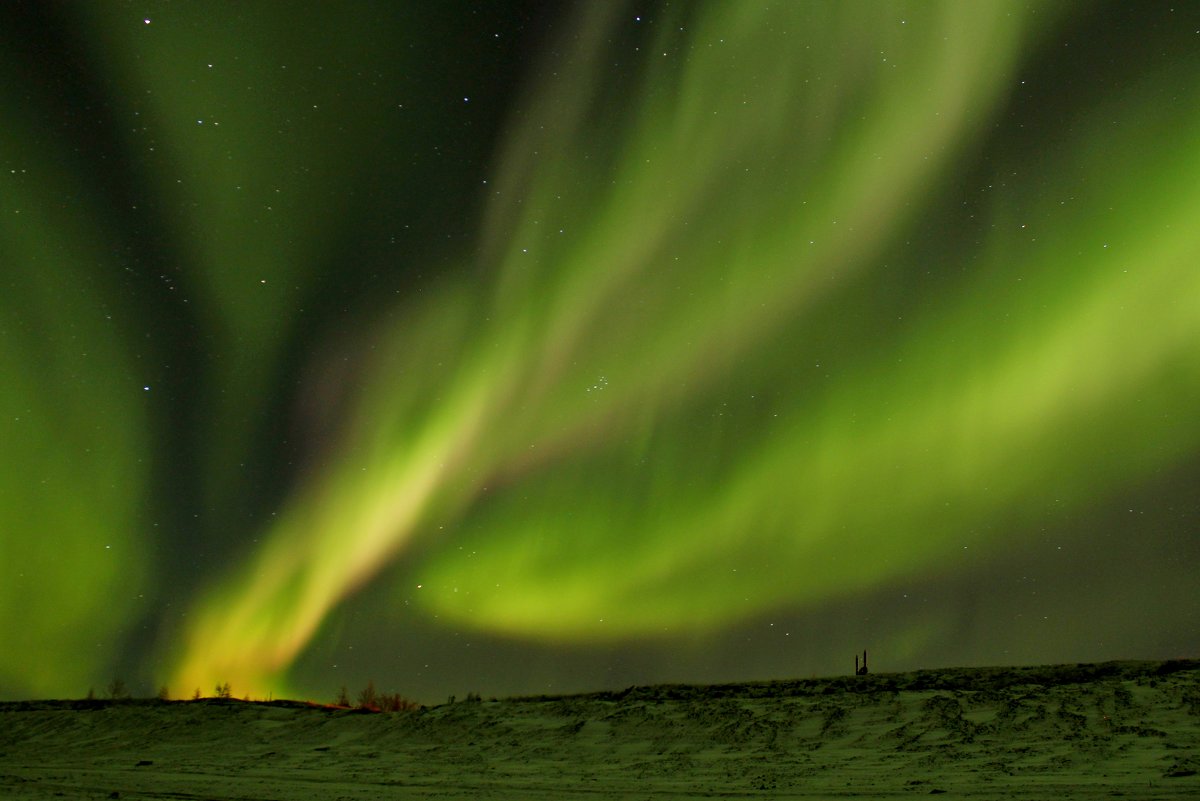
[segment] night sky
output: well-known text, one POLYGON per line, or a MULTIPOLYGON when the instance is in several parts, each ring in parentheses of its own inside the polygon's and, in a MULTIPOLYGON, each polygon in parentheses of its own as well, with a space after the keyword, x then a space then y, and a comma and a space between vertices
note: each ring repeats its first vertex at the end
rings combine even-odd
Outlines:
POLYGON ((236 695, 329 699, 368 680, 416 699, 579 691, 668 681, 709 682, 847 673, 864 647, 874 670, 1200 656, 1200 7, 1193 3, 889 2, 410 2, 160 2, 0 3, 0 697, 79 697, 119 675, 140 695, 166 685, 176 698, 228 681, 236 695))

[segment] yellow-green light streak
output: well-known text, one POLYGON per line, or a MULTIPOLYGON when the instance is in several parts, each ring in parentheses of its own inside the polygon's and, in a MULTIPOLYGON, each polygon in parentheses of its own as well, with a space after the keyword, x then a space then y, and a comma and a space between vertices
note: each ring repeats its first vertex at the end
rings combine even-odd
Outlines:
POLYGON ((1142 105, 1119 112, 1175 132, 1117 177, 1104 167, 1148 145, 1148 132, 1106 126, 1112 108, 1085 119, 1036 187, 997 194, 998 225, 1018 208, 1040 235, 1009 224, 980 247, 972 274, 885 338, 873 338, 863 323, 844 319, 839 363, 821 365, 810 322, 860 307, 873 277, 892 279, 879 256, 913 220, 993 113, 1021 55, 1050 24, 1004 3, 948 3, 889 7, 713 4, 682 30, 667 24, 629 97, 605 97, 609 31, 623 22, 604 9, 583 12, 576 50, 550 67, 504 154, 505 174, 483 227, 482 259, 493 280, 487 285, 448 284, 381 337, 383 353, 364 367, 364 390, 338 458, 312 477, 256 558, 206 597, 182 646, 176 678, 185 687, 225 679, 256 692, 275 687, 329 610, 419 537, 448 537, 455 545, 425 548, 416 598, 426 609, 466 625, 529 637, 589 641, 712 628, 779 606, 819 601, 942 565, 993 514, 1032 518, 1051 505, 1075 506, 1195 449, 1199 426, 1184 419, 1200 391, 1198 240, 1190 224, 1200 202, 1192 109, 1142 105), (1053 186, 1087 201, 1062 209, 1053 186))
POLYGON ((307 490, 257 560, 203 607, 178 671, 183 686, 206 685, 219 676, 253 688, 287 666, 331 606, 395 554, 434 508, 442 515, 466 509, 487 486, 604 440, 652 429, 803 309, 860 268, 908 216, 909 199, 945 171, 959 145, 988 114, 1021 44, 1020 18, 997 4, 975 7, 919 4, 886 25, 861 26, 862 9, 711 7, 683 34, 673 30, 656 45, 663 59, 650 64, 623 124, 606 119, 619 111, 600 96, 606 32, 619 23, 612 11, 586 11, 573 61, 535 93, 528 125, 513 134, 506 162, 510 166, 486 229, 484 257, 499 263, 493 299, 459 302, 453 296, 478 291, 456 286, 422 320, 465 307, 444 358, 413 359, 423 343, 418 329, 397 340, 398 361, 376 366, 345 455, 307 490))

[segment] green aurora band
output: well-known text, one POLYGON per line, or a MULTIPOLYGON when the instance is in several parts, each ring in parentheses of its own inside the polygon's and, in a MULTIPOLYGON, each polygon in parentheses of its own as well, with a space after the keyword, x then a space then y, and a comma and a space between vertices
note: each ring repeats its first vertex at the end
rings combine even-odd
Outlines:
POLYGON ((418 537, 449 526, 455 547, 434 548, 419 569, 421 605, 462 625, 529 637, 589 641, 720 626, 767 609, 856 591, 946 560, 971 526, 1002 511, 1076 505, 1191 451, 1200 428, 1185 422, 1200 380, 1200 241, 1189 221, 1200 206, 1200 154, 1179 134, 1118 176, 1105 170, 1172 127, 1199 134, 1196 111, 1126 106, 1120 112, 1145 121, 1136 131, 1103 127, 1109 108, 1079 123, 1086 136, 1045 157, 1066 198, 1087 181, 1087 195, 1066 205, 1051 194, 999 196, 995 238, 981 245, 975 274, 883 340, 849 323, 826 371, 806 346, 821 304, 860 304, 881 253, 992 112, 1033 30, 1009 3, 921 4, 906 8, 889 25, 861 26, 867 8, 715 6, 660 38, 631 98, 621 101, 602 84, 612 12, 593 10, 578 25, 578 47, 534 95, 527 121, 512 133, 479 259, 495 267, 491 284, 454 284, 379 339, 391 348, 373 363, 347 445, 275 528, 260 558, 204 601, 176 680, 189 687, 223 675, 255 688, 276 680, 314 634, 330 609, 418 537), (1011 208, 1048 233, 1034 244, 1011 208))
MULTIPOLYGON (((412 558, 411 584, 394 592, 445 623, 530 640, 581 644, 704 634, 776 609, 806 607, 937 570, 986 538, 1019 538, 1047 515, 1073 511, 1193 456, 1200 445, 1200 148, 1200 104, 1162 101, 1158 86, 1200 86, 1197 61, 1166 66, 1074 111, 1062 138, 1009 163, 988 164, 985 236, 929 230, 929 217, 1007 99, 1017 73, 1067 15, 1065 6, 951 1, 899 3, 710 3, 657 25, 637 61, 614 83, 612 42, 631 14, 618 3, 582 3, 569 44, 546 61, 506 139, 469 270, 425 289, 362 337, 355 385, 337 442, 303 481, 249 559, 216 578, 161 649, 171 687, 207 687, 224 680, 253 695, 289 692, 289 670, 338 605, 399 559, 412 558)), ((51 352, 95 391, 86 401, 51 387, 14 383, 0 399, 7 420, 51 402, 92 407, 55 412, 60 418, 103 422, 98 436, 33 421, 19 431, 5 469, 29 473, 42 460, 71 461, 79 476, 59 472, 43 497, 11 498, 16 474, 0 482, 0 524, 56 531, 123 550, 120 571, 44 538, 5 538, 0 588, 6 646, 22 630, 17 609, 36 574, 44 616, 69 620, 60 637, 27 636, 38 662, 75 666, 30 685, 34 693, 86 682, 105 662, 76 655, 77 643, 117 632, 125 608, 96 609, 88 599, 149 583, 150 558, 138 556, 134 520, 147 480, 140 452, 146 409, 116 398, 133 374, 130 351, 97 315, 61 305, 79 276, 42 271, 22 296, 0 300, 3 374, 29 377, 50 331, 51 352), (88 336, 86 360, 68 341, 88 336), (38 338, 24 321, 42 313, 38 338), (78 459, 85 438, 96 455, 78 459)), ((267 281, 305 281, 304 257, 326 233, 311 206, 282 208, 279 240, 254 243, 235 204, 192 242, 201 265, 271 264, 267 281)), ((235 279, 214 272, 203 298, 212 329, 230 343, 253 342, 243 359, 269 364, 294 321, 235 290, 235 279)), ((215 442, 206 471, 215 499, 241 436, 238 410, 259 393, 244 363, 214 383, 215 442)), ((54 259, 81 263, 105 249, 52 208, 24 210, 22 225, 3 215, 6 248, 26 247, 31 265, 46 237, 69 243, 54 259)), ((202 147, 180 124, 178 159, 213 159, 202 147)), ((133 85, 155 59, 117 59, 133 85)), ((193 97, 156 101, 180 113, 193 97)), ((0 657, 0 672, 27 662, 0 657)))
MULTIPOLYGON (((0 652, 0 681, 44 695, 87 685, 111 654, 80 653, 80 644, 112 641, 136 611, 135 594, 119 590, 145 587, 147 565, 135 555, 138 510, 146 481, 147 417, 143 399, 130 393, 134 360, 113 323, 129 312, 115 294, 101 293, 100 303, 88 303, 84 295, 95 286, 88 267, 96 254, 105 252, 103 232, 69 205, 49 198, 71 196, 71 163, 48 160, 36 164, 5 157, 4 162, 23 164, 21 180, 43 191, 11 192, 0 216, 0 231, 6 270, 16 268, 0 290, 0 416, 4 421, 0 477, 0 624, 4 645, 0 652), (97 609, 96 598, 108 599, 97 609), (43 667, 29 672, 29 663, 43 667)), ((0 128, 0 154, 9 157, 21 137, 33 135, 15 119, 0 128)))

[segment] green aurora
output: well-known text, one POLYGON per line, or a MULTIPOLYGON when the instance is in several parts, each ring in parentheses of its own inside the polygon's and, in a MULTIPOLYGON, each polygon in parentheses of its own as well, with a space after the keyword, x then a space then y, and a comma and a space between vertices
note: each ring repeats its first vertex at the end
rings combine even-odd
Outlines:
MULTIPOLYGON (((0 351, 3 470, 0 474, 0 692, 75 695, 122 669, 182 693, 230 680, 238 694, 327 694, 347 677, 327 667, 350 644, 378 654, 350 671, 380 670, 379 648, 417 650, 434 629, 532 653, 680 652, 633 680, 722 676, 696 667, 746 626, 886 603, 902 589, 1011 571, 1065 545, 1091 558, 1045 570, 1057 583, 1029 612, 1107 621, 1046 630, 986 618, 965 648, 952 607, 878 611, 888 628, 839 620, 837 638, 790 643, 786 660, 741 666, 750 671, 837 670, 859 625, 898 668, 941 659, 1026 661, 1168 655, 1197 645, 1197 461, 1200 442, 1200 34, 1187 19, 1086 82, 1100 56, 1060 52, 1103 24, 1105 7, 950 1, 901 3, 702 3, 688 9, 586 3, 548 28, 540 57, 526 59, 483 179, 469 186, 456 172, 435 208, 464 234, 448 252, 423 242, 391 257, 410 279, 401 290, 314 323, 307 316, 355 254, 349 235, 388 216, 350 197, 393 191, 425 203, 439 174, 363 155, 429 147, 436 133, 374 106, 379 88, 316 69, 351 52, 398 75, 418 71, 458 29, 448 12, 409 50, 393 45, 424 21, 418 9, 309 7, 292 28, 270 4, 242 8, 238 36, 221 36, 228 16, 165 6, 156 15, 105 2, 74 9, 114 97, 114 147, 138 154, 130 194, 151 197, 157 218, 131 224, 84 150, 42 132, 38 107, 15 82, 2 81, 0 351), (125 285, 139 269, 126 240, 184 267, 161 276, 169 301, 125 285), (300 418, 302 466, 284 468, 269 420, 300 418), (1149 518, 1100 516, 1133 498, 1154 506, 1149 518), (1100 596, 1088 585, 1102 575, 1123 583, 1100 596), (388 17, 366 38, 356 16, 388 17), (162 409, 158 380, 176 392, 162 409)), ((489 676, 486 658, 414 690, 530 691, 533 686, 489 676)), ((21 54, 7 47, 3 70, 18 72, 21 54)))

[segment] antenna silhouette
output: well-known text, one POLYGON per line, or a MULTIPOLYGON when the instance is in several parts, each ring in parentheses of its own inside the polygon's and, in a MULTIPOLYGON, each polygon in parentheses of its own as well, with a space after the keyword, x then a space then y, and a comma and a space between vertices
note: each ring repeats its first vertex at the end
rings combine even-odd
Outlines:
POLYGON ((862 657, 862 662, 860 667, 857 653, 855 657, 855 675, 868 675, 867 660, 867 652, 865 648, 862 657))

